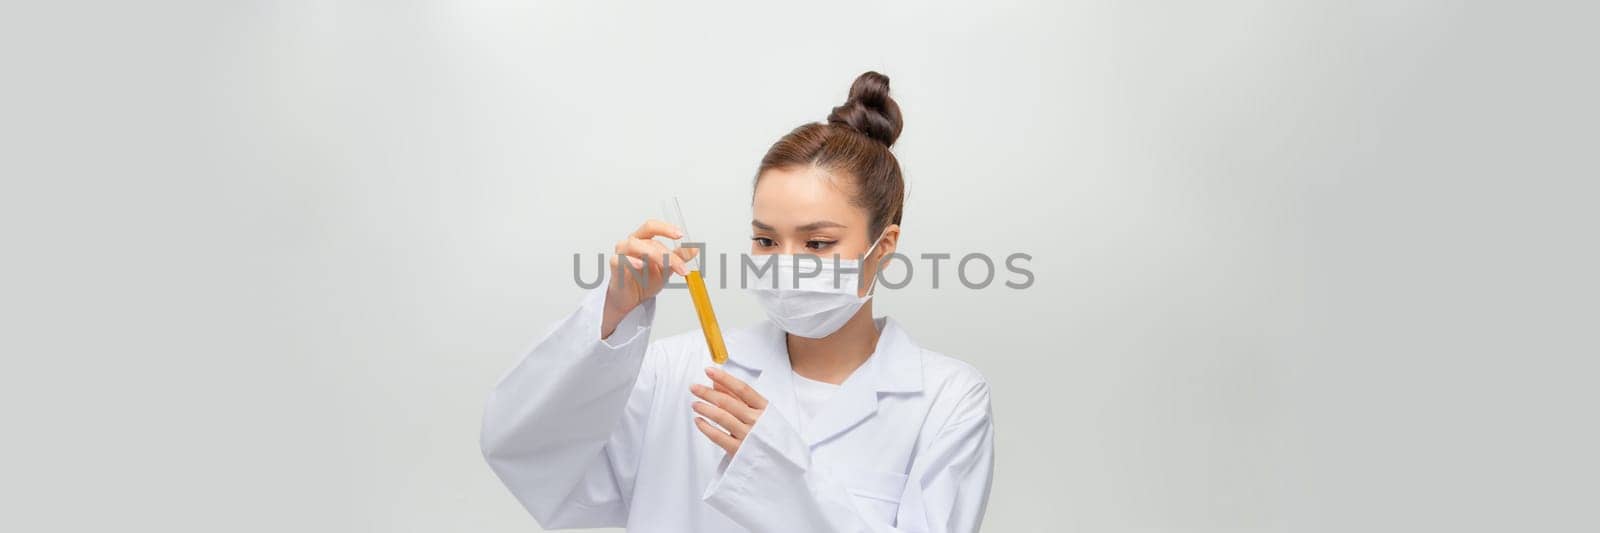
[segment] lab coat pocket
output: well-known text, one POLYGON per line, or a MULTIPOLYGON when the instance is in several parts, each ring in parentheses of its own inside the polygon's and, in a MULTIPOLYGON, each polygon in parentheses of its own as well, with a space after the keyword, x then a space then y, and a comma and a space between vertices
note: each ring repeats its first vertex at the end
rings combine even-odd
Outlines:
POLYGON ((843 476, 842 482, 853 497, 854 502, 863 517, 885 524, 893 525, 908 475, 897 473, 862 469, 849 472, 843 476))

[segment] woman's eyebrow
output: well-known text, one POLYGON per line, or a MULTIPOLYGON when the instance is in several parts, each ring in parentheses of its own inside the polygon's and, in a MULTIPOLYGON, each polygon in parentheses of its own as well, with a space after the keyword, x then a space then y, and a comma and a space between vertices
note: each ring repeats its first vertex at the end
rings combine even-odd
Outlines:
MULTIPOLYGON (((802 225, 795 228, 796 232, 806 232, 826 228, 849 228, 846 225, 828 220, 821 220, 802 225)), ((769 224, 753 219, 750 224, 757 230, 770 231, 776 231, 775 227, 769 224)))
POLYGON ((796 227, 796 231, 801 232, 807 232, 825 228, 846 228, 847 226, 839 223, 827 220, 820 220, 796 227))

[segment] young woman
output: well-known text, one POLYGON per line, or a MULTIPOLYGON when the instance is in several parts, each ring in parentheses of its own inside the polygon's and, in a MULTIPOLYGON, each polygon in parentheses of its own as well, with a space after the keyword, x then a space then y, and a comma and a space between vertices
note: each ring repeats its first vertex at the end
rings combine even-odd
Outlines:
POLYGON ((856 79, 844 104, 833 109, 826 122, 802 125, 775 143, 762 160, 754 184, 751 254, 773 256, 752 285, 770 320, 725 335, 729 362, 717 368, 698 330, 649 343, 655 296, 671 273, 686 275, 685 253, 671 253, 653 237, 681 237, 678 228, 652 220, 616 244, 609 282, 593 291, 501 380, 489 398, 480 435, 484 456, 497 475, 544 528, 626 526, 630 531, 697 532, 969 532, 979 530, 992 477, 993 437, 988 386, 973 366, 917 346, 897 322, 872 316, 871 291, 884 258, 897 249, 905 186, 891 147, 903 128, 886 76, 870 71, 856 79))

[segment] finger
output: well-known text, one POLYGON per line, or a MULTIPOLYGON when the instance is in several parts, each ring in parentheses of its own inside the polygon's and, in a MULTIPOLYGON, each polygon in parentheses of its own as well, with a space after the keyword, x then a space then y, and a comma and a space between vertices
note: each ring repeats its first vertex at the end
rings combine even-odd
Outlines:
POLYGON ((739 405, 738 413, 741 418, 746 420, 753 425, 757 417, 761 414, 760 409, 749 405, 724 385, 720 383, 713 382, 713 390, 729 398, 732 403, 739 405))
POLYGON ((624 255, 643 259, 652 264, 659 264, 663 255, 669 252, 665 246, 653 240, 645 239, 629 239, 619 244, 618 253, 624 255))
POLYGON ((737 398, 737 394, 726 386, 720 383, 713 381, 712 386, 714 390, 719 391, 732 397, 737 398))
POLYGON ((691 392, 698 397, 731 413, 746 424, 753 424, 758 414, 752 408, 736 398, 726 393, 718 391, 706 386, 696 384, 691 386, 691 392))
POLYGON ((738 441, 728 434, 714 427, 711 423, 700 417, 695 417, 695 426, 715 444, 723 449, 728 453, 735 453, 738 446, 738 441))
POLYGON ((736 439, 742 439, 749 430, 749 425, 722 408, 703 401, 695 401, 691 408, 698 414, 714 422, 736 439))
POLYGON ((733 413, 741 419, 753 422, 755 414, 748 405, 731 395, 703 385, 696 384, 691 386, 691 392, 703 400, 733 413))
POLYGON ((679 275, 690 275, 690 269, 687 262, 683 262, 683 258, 678 258, 677 254, 667 250, 667 246, 653 240, 633 240, 638 244, 633 247, 644 258, 654 266, 653 272, 661 272, 664 265, 679 275))
POLYGON ((624 283, 631 283, 637 293, 644 293, 644 284, 648 283, 648 277, 645 273, 645 264, 637 258, 619 255, 614 255, 609 259, 612 272, 613 284, 618 287, 622 287, 624 283), (620 261, 627 261, 626 266, 620 261))
POLYGON ((679 248, 672 251, 665 256, 671 266, 672 270, 680 275, 685 276, 689 275, 689 270, 686 259, 682 257, 680 253, 684 248, 679 248))
POLYGON ((694 258, 698 253, 696 249, 692 248, 679 247, 672 250, 671 254, 669 258, 674 266, 674 271, 682 275, 687 276, 689 270, 688 261, 694 258), (682 270, 679 270, 680 265, 682 270))
POLYGON ((652 266, 651 270, 654 274, 663 271, 663 265, 682 275, 687 275, 686 263, 670 252, 666 246, 653 240, 641 239, 632 239, 623 246, 623 254, 642 259, 652 266), (664 260, 669 262, 664 264, 664 260))
POLYGON ((680 229, 669 223, 659 220, 651 219, 645 221, 631 236, 637 239, 649 239, 659 236, 675 239, 681 239, 683 235, 680 229))
POLYGON ((713 382, 720 385, 750 407, 759 410, 764 410, 768 404, 766 399, 746 383, 716 367, 707 367, 706 372, 713 382))
POLYGON ((747 409, 748 415, 753 419, 758 413, 756 408, 738 396, 736 392, 732 390, 725 384, 713 381, 712 384, 712 390, 716 393, 731 399, 729 401, 740 406, 742 412, 747 409))
POLYGON ((611 269, 615 272, 620 273, 625 273, 629 271, 638 272, 642 272, 645 267, 645 263, 641 260, 634 257, 623 255, 613 255, 609 260, 611 269), (625 266, 620 263, 621 259, 628 261, 628 265, 625 266))

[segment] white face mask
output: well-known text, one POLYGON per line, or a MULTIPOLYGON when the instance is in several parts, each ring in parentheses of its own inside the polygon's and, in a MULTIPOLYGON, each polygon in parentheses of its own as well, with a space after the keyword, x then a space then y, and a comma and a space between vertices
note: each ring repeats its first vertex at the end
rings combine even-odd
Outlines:
MULTIPOLYGON (((877 278, 874 274, 866 296, 858 296, 862 264, 862 260, 840 259, 830 256, 776 254, 767 256, 768 263, 757 261, 756 279, 745 289, 754 295, 772 321, 788 333, 809 338, 822 338, 832 334, 845 324, 870 297, 877 278)), ((874 243, 863 257, 870 257, 878 242, 874 243)))

